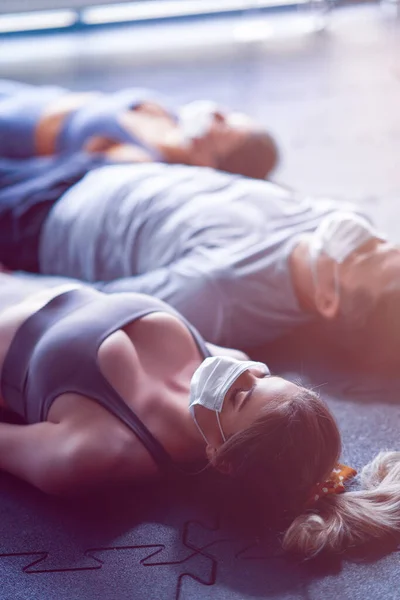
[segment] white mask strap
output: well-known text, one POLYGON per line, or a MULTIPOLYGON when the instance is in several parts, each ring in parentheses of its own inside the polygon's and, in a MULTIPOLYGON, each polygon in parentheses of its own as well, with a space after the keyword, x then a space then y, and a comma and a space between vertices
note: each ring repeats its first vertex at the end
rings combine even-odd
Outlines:
POLYGON ((340 291, 339 272, 339 265, 336 261, 334 264, 334 285, 335 293, 338 299, 338 302, 340 299, 340 291))
POLYGON ((225 441, 226 443, 226 438, 223 432, 222 427, 220 421, 219 413, 217 411, 216 414, 216 418, 219 426, 220 432, 224 443, 225 441))
POLYGON ((193 419, 200 433, 205 441, 208 446, 209 444, 209 443, 200 426, 193 412, 193 419))
MULTIPOLYGON (((318 260, 323 250, 321 244, 313 241, 313 243, 309 244, 308 250, 309 252, 309 261, 314 288, 316 293, 318 288, 319 283, 318 270, 318 260)), ((335 293, 339 299, 340 297, 339 268, 339 263, 334 260, 334 283, 335 293)), ((310 240, 310 236, 305 235, 303 239, 310 240)))
MULTIPOLYGON (((193 415, 193 419, 200 433, 205 441, 207 445, 210 445, 206 437, 197 420, 194 414, 193 415)), ((219 428, 223 441, 224 442, 226 442, 226 438, 223 432, 222 427, 220 422, 219 413, 215 411, 217 421, 219 428)))

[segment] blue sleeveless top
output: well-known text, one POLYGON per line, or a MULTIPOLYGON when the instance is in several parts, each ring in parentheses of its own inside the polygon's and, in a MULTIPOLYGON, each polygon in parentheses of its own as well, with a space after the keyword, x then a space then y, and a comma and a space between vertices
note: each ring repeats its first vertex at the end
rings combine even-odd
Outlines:
MULTIPOLYGON (((165 98, 150 90, 139 88, 129 88, 96 98, 72 112, 66 117, 56 143, 56 152, 65 154, 80 151, 90 137, 99 136, 108 138, 123 144, 133 144, 146 150, 155 161, 162 162, 163 158, 157 150, 149 146, 138 137, 126 130, 119 122, 119 118, 123 112, 136 107, 146 101, 157 102, 166 108, 173 119, 177 118, 173 110, 169 107, 165 98)), ((37 125, 46 108, 57 99, 72 92, 64 88, 55 86, 34 86, 23 83, 0 79, 0 156, 4 158, 23 159, 35 156, 35 133, 37 125)))
POLYGON ((194 339, 203 358, 210 355, 203 339, 194 327, 170 306, 159 300, 142 294, 126 293, 108 295, 87 287, 81 287, 63 293, 55 297, 25 321, 17 330, 4 361, 0 382, 2 395, 8 407, 30 423, 45 421, 52 404, 57 397, 65 393, 76 393, 90 397, 129 427, 140 440, 160 467, 165 467, 173 461, 163 447, 115 390, 101 372, 98 363, 98 350, 102 342, 114 332, 131 322, 154 312, 166 312, 175 316, 184 322, 194 339))
POLYGON ((35 156, 35 133, 38 122, 45 110, 54 100, 69 93, 66 89, 55 86, 34 86, 22 83, 0 79, 0 154, 1 158, 23 159, 35 156))
MULTIPOLYGON (((119 121, 121 114, 125 111, 132 110, 146 101, 156 101, 166 107, 166 100, 158 98, 154 92, 139 88, 129 88, 112 94, 108 94, 93 101, 72 112, 65 120, 57 141, 57 152, 62 153, 71 153, 81 150, 90 138, 96 136, 104 137, 123 144, 132 144, 144 149, 157 162, 163 162, 163 158, 160 152, 148 145, 139 137, 125 129, 119 121)), ((172 118, 176 119, 174 112, 169 108, 169 113, 172 118)))

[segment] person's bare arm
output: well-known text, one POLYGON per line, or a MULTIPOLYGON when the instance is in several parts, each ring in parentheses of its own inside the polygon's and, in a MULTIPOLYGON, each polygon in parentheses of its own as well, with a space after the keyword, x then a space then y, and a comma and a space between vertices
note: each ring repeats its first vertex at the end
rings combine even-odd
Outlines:
POLYGON ((142 148, 133 144, 122 144, 106 138, 96 136, 89 139, 84 148, 88 153, 100 153, 107 157, 110 161, 115 162, 138 163, 153 162, 153 157, 142 148))
POLYGON ((108 444, 104 447, 104 432, 71 428, 70 424, 44 422, 30 425, 20 425, 0 423, 0 469, 26 481, 47 494, 69 494, 101 484, 119 476, 118 465, 124 452, 121 444, 115 443, 115 439, 108 439, 108 444))
POLYGON ((59 424, 45 422, 31 425, 20 425, 4 423, 0 423, 0 469, 24 480, 44 491, 50 491, 50 487, 55 484, 56 480, 63 477, 67 457, 64 446, 65 437, 63 433, 63 427, 59 424))

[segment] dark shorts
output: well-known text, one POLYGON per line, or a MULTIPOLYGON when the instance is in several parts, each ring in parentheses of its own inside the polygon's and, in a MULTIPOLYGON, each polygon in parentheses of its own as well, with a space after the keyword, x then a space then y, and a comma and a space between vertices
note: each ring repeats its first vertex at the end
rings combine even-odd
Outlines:
POLYGON ((104 157, 82 153, 78 153, 67 157, 55 157, 35 158, 24 160, 0 159, 0 261, 7 269, 39 272, 39 249, 41 229, 52 207, 69 188, 79 181, 90 171, 108 163, 104 157))

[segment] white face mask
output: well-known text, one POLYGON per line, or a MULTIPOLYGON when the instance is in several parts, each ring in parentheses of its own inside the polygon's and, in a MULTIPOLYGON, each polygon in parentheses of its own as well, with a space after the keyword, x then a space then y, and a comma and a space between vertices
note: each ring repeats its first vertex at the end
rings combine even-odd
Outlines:
POLYGON ((240 112, 229 112, 225 117, 227 125, 233 128, 251 128, 254 126, 254 122, 252 118, 245 114, 240 112))
POLYGON ((215 412, 217 420, 223 441, 225 442, 226 438, 222 430, 219 417, 224 401, 227 392, 240 375, 250 368, 256 368, 266 375, 270 372, 264 363, 249 361, 242 361, 226 356, 207 357, 200 365, 192 377, 190 387, 189 409, 200 432, 207 444, 207 439, 199 425, 196 419, 194 409, 195 405, 200 405, 215 412))
POLYGON ((212 125, 215 113, 221 110, 215 102, 204 100, 200 100, 186 104, 180 108, 178 115, 180 127, 185 140, 189 141, 196 138, 200 138, 207 134, 212 125))
MULTIPOLYGON (((317 286, 317 262, 321 253, 324 252, 338 265, 342 263, 356 250, 371 239, 374 238, 384 239, 365 218, 352 213, 342 212, 337 212, 325 218, 314 233, 307 237, 308 241, 310 263, 315 283, 317 286)), ((337 292, 339 284, 338 280, 337 265, 335 268, 335 284, 337 292)))

